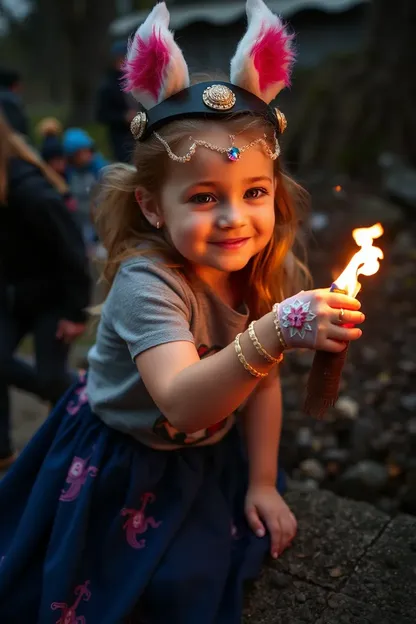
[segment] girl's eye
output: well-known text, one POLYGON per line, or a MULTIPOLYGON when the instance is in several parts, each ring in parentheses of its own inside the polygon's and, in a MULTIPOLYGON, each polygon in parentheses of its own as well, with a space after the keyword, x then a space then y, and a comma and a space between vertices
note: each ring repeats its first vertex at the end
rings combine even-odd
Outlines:
POLYGON ((209 203, 211 203, 216 200, 215 199, 212 195, 204 193, 199 193, 190 198, 189 202, 201 205, 209 203))
POLYGON ((252 188, 248 190, 247 190, 244 197, 250 199, 257 199, 263 196, 268 194, 267 190, 263 188, 252 188))

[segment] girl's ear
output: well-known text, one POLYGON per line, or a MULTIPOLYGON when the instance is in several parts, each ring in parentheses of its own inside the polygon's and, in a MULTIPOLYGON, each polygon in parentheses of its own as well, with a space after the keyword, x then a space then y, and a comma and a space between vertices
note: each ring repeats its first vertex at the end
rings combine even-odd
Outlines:
POLYGON ((158 204, 156 200, 152 194, 147 191, 144 187, 137 187, 135 190, 135 197, 141 211, 144 216, 151 225, 156 228, 159 229, 163 223, 158 204))
POLYGON ((294 35, 287 31, 279 17, 271 12, 262 0, 247 0, 246 9, 248 20, 248 29, 239 44, 235 55, 231 61, 230 74, 232 83, 253 93, 269 104, 283 88, 290 85, 290 72, 295 56, 293 48, 293 41, 294 35))
POLYGON ((123 68, 124 75, 123 90, 132 94, 135 99, 146 109, 150 108, 178 92, 188 87, 190 82, 187 64, 180 49, 174 40, 173 34, 169 29, 170 15, 165 3, 161 2, 156 5, 145 21, 139 28, 130 42, 126 59, 123 68))

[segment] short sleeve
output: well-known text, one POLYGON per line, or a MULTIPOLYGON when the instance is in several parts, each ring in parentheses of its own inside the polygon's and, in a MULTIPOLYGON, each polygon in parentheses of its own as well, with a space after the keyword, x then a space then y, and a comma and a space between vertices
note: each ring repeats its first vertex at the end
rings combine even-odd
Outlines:
POLYGON ((170 271, 161 265, 144 258, 139 258, 132 262, 122 265, 115 279, 104 309, 104 314, 111 322, 115 331, 126 343, 133 360, 141 353, 148 349, 161 344, 178 341, 195 342, 190 329, 191 311, 183 282, 170 271))

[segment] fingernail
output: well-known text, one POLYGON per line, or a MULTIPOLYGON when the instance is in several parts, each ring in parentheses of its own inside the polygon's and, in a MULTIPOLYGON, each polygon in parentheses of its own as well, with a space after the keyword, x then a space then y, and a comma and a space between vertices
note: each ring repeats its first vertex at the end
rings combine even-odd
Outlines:
POLYGON ((256 532, 256 536, 259 537, 263 537, 265 534, 264 529, 258 529, 256 532))
POLYGON ((361 313, 361 321, 363 322, 364 321, 366 317, 365 318, 365 314, 361 313))

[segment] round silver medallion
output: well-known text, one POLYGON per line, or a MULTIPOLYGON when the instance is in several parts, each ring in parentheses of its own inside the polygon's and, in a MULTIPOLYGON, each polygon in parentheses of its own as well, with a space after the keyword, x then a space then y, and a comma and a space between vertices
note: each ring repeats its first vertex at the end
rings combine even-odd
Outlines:
POLYGON ((130 127, 131 132, 135 140, 139 140, 143 135, 146 128, 147 122, 147 117, 145 112, 139 111, 135 116, 131 122, 130 127))
POLYGON ((224 85, 212 85, 204 90, 202 97, 205 105, 210 108, 216 110, 229 110, 236 104, 236 96, 230 88, 224 85))

